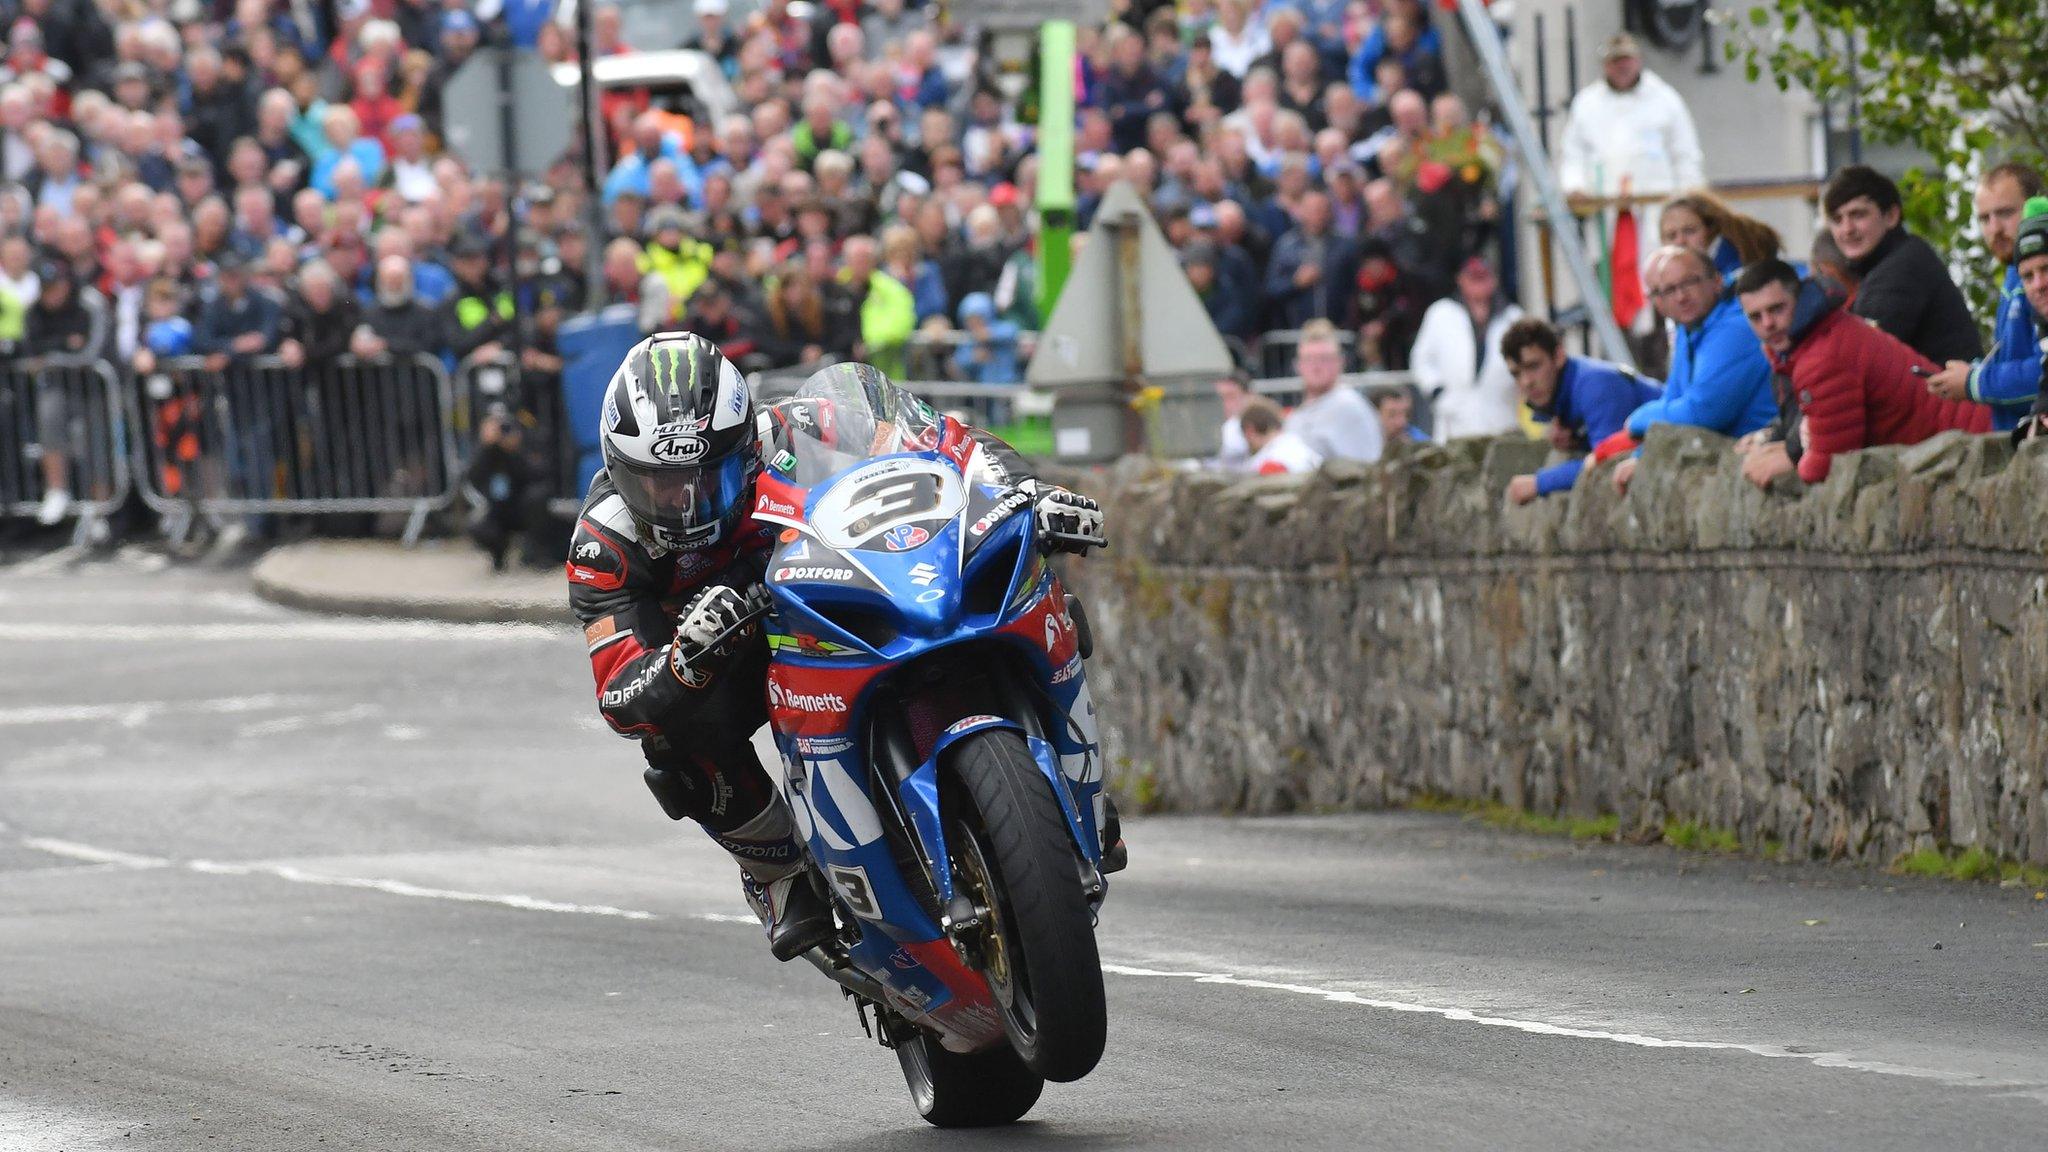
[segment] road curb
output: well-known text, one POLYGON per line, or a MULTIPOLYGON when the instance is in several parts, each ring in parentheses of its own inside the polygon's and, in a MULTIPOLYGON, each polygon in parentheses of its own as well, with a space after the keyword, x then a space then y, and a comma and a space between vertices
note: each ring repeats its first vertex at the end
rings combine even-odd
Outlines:
POLYGON ((251 573, 252 588, 257 597, 289 608, 336 615, 427 620, 454 623, 506 623, 565 624, 570 618, 565 590, 557 597, 495 595, 489 589, 441 594, 402 590, 407 583, 400 572, 379 571, 376 579, 344 581, 306 570, 320 567, 316 546, 293 545, 273 550, 256 563, 251 573))

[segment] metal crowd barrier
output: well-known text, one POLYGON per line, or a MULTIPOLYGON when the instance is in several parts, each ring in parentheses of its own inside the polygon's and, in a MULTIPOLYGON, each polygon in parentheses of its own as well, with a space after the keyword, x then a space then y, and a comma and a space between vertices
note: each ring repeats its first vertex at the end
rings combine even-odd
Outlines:
POLYGON ((404 514, 403 543, 416 542, 430 514, 455 500, 460 474, 451 418, 453 402, 448 376, 437 358, 422 354, 410 358, 366 360, 345 356, 332 362, 291 368, 273 356, 251 358, 215 371, 197 356, 166 360, 129 395, 147 480, 140 489, 146 503, 163 516, 167 534, 181 540, 197 516, 365 514, 404 514))
MULTIPOLYGON (((961 379, 954 365, 959 348, 973 346, 977 341, 964 329, 915 333, 905 347, 905 375, 914 380, 941 381, 961 379)), ((1034 331, 1020 331, 1016 336, 1014 352, 1017 380, 1011 383, 1022 382, 1024 370, 1036 345, 1038 333, 1034 331)))
POLYGON ((524 430, 529 450, 539 450, 549 470, 549 490, 557 495, 549 503, 550 512, 567 519, 580 509, 581 492, 578 455, 558 374, 548 373, 533 379, 510 353, 491 358, 469 358, 458 365, 454 379, 451 422, 457 462, 456 471, 465 498, 478 507, 485 503, 484 495, 468 483, 466 476, 479 444, 483 421, 492 405, 501 403, 514 412, 525 411, 531 415, 535 426, 524 430))
MULTIPOLYGON (((1346 372, 1339 377, 1339 384, 1360 390, 1369 398, 1386 392, 1406 392, 1415 398, 1418 419, 1426 414, 1427 400, 1416 393, 1413 374, 1407 371, 1346 372)), ((1303 400, 1303 391, 1299 375, 1251 380, 1251 390, 1255 393, 1272 399, 1283 408, 1293 408, 1303 400)))
MULTIPOLYGON (((1258 338, 1256 367, 1258 376, 1269 378, 1283 377, 1295 370, 1295 358, 1301 334, 1299 329, 1267 331, 1258 338)), ((1344 360, 1346 372, 1356 372, 1362 367, 1355 333, 1341 328, 1334 333, 1344 360)))
POLYGON ((72 541, 77 544, 90 540, 104 520, 128 498, 132 485, 118 377, 106 363, 65 357, 0 361, 0 517, 33 517, 45 496, 44 461, 53 453, 63 456, 76 519, 72 541))

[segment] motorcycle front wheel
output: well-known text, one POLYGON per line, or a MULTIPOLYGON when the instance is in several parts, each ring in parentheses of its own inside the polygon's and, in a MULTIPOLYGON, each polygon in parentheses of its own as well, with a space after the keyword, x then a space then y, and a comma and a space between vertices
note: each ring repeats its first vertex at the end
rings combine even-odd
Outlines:
POLYGON ((951 761, 966 804, 955 804, 947 841, 955 873, 955 889, 988 910, 978 931, 982 965, 1017 1056, 1034 1073, 1056 1083, 1078 1080, 1096 1067, 1106 1044, 1106 1004, 1092 918, 1081 881, 1079 859, 1058 802, 1020 734, 991 728, 963 739, 951 761))

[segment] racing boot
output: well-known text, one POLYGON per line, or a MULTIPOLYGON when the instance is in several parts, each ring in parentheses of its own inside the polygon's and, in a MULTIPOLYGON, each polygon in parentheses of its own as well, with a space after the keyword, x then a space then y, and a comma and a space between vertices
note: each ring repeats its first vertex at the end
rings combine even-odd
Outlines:
POLYGON ((729 832, 712 832, 713 838, 741 864, 745 896, 765 927, 773 956, 784 962, 833 939, 838 930, 831 908, 808 875, 803 849, 786 803, 777 794, 757 816, 729 832))
POLYGON ((838 931, 831 910, 805 871, 792 872, 777 879, 763 883, 750 872, 743 872, 743 886, 747 900, 764 925, 772 954, 777 960, 786 962, 833 939, 838 931))
POLYGON ((1105 815, 1102 833, 1103 851, 1100 872, 1105 875, 1124 870, 1128 865, 1128 850, 1122 835, 1119 815, 1114 800, 1105 794, 1103 798, 1105 815))

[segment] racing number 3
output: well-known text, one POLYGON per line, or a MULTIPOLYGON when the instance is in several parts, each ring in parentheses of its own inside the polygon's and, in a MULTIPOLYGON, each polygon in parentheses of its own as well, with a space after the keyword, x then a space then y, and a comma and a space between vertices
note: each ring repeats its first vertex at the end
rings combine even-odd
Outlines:
POLYGON ((833 883, 852 911, 860 918, 874 920, 880 917, 867 876, 863 868, 856 866, 833 865, 828 870, 833 883))
POLYGON ((942 491, 936 477, 925 473, 899 476, 883 476, 857 489, 847 504, 848 535, 857 540, 899 523, 926 516, 936 511, 942 503, 942 491))

